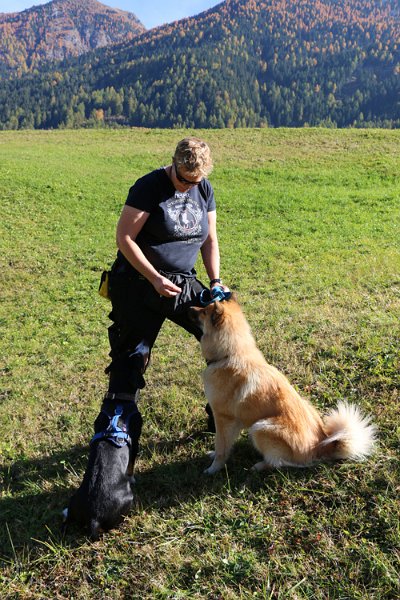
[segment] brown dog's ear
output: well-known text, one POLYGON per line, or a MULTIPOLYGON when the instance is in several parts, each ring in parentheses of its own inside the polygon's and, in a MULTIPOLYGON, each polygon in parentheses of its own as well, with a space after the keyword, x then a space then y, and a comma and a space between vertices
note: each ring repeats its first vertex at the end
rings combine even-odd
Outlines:
POLYGON ((218 301, 217 301, 213 303, 213 310, 211 316, 211 322, 214 327, 219 327, 222 323, 224 319, 224 309, 222 303, 218 301))

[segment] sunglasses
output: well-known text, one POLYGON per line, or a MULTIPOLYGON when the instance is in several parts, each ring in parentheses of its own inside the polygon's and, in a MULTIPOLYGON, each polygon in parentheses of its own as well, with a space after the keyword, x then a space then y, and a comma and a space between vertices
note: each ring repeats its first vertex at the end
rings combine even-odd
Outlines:
POLYGON ((200 184, 203 180, 203 178, 202 178, 198 181, 192 181, 188 180, 181 175, 180 174, 175 164, 174 165, 175 169, 176 177, 178 180, 180 182, 186 185, 196 186, 200 184))

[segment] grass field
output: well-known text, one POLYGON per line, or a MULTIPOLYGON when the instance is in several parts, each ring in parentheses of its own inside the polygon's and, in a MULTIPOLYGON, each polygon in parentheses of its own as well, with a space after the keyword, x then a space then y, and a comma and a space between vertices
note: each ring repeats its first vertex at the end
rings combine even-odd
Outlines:
POLYGON ((250 599, 400 599, 399 357, 400 275, 400 132, 375 130, 232 130, 199 132, 212 146, 216 166, 211 178, 216 193, 224 281, 236 291, 265 358, 286 373, 294 385, 324 413, 340 399, 352 400, 370 414, 379 428, 379 449, 368 462, 321 465, 314 468, 259 474, 249 471, 257 457, 245 434, 237 444, 225 471, 211 478, 202 474, 214 437, 204 432, 205 417, 201 378, 203 365, 196 340, 167 323, 156 344, 141 401, 144 424, 137 476, 135 509, 121 527, 92 545, 81 531, 72 529, 63 540, 60 534, 60 512, 83 476, 93 424, 106 386, 108 303, 96 294, 100 272, 115 259, 115 225, 131 183, 150 169, 169 163, 175 144, 186 131, 139 130, 6 132, 0 134, 1 237, 0 442, 0 597, 28 599, 250 599))

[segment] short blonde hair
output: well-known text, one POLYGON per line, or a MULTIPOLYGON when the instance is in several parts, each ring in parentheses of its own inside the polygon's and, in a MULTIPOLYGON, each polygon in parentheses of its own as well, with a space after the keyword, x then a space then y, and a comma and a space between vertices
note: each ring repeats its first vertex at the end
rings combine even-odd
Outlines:
POLYGON ((177 146, 173 158, 173 162, 177 168, 181 167, 194 177, 207 177, 211 172, 213 167, 210 149, 206 143, 197 137, 187 137, 180 141, 177 146))

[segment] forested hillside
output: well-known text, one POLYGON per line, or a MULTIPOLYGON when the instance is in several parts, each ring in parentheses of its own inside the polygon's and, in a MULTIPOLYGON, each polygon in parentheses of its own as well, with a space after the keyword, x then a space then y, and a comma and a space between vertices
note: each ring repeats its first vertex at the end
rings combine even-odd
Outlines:
POLYGON ((6 82, 0 93, 0 124, 1 128, 122 125, 172 127, 302 126, 306 125, 359 126, 373 125, 395 127, 400 126, 400 99, 399 0, 227 0, 214 8, 198 16, 147 32, 120 46, 107 48, 55 66, 36 76, 26 75, 19 81, 6 82))
POLYGON ((35 6, 20 13, 0 14, 0 77, 19 76, 38 67, 46 60, 59 60, 72 56, 76 56, 94 49, 123 41, 129 40, 146 29, 133 14, 106 6, 95 0, 54 0, 44 5, 35 6))

